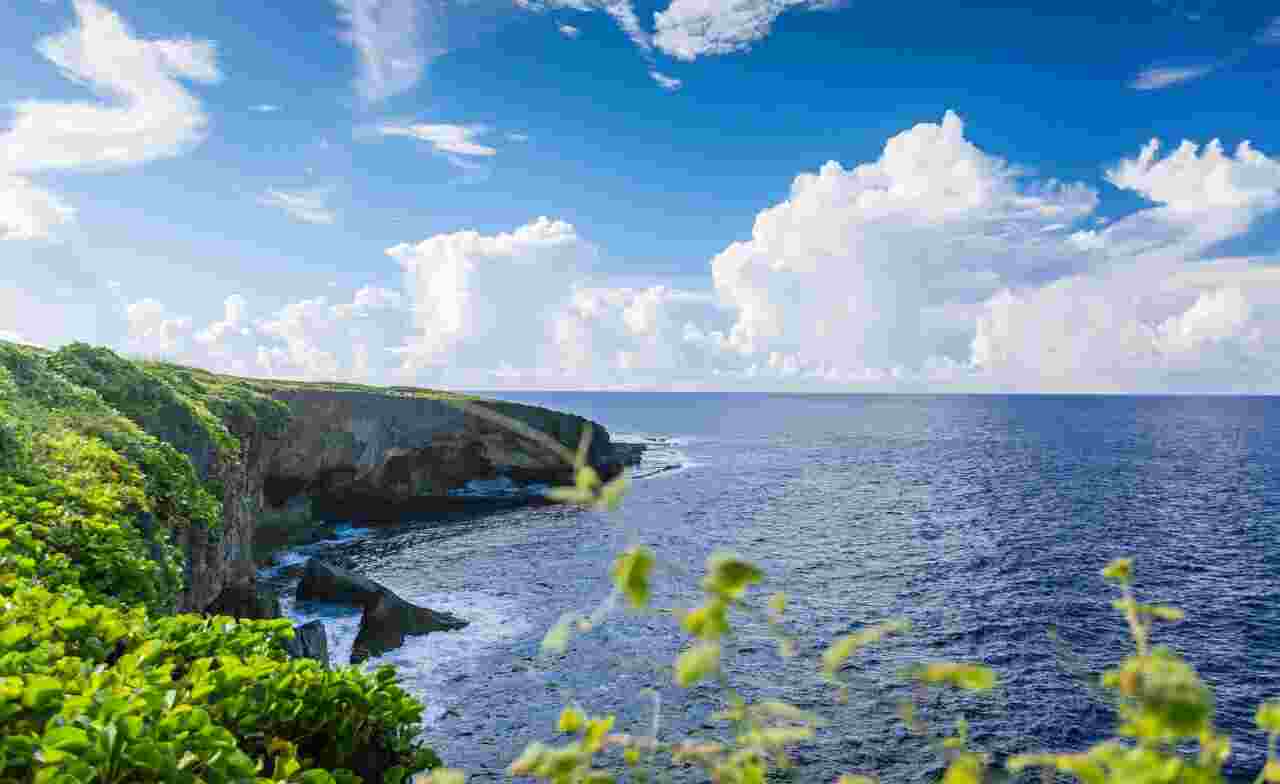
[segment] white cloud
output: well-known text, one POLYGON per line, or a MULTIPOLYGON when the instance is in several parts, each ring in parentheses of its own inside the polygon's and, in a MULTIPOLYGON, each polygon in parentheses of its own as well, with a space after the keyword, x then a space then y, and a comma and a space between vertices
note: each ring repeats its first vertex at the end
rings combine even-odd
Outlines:
POLYGON ((219 347, 226 338, 233 335, 247 336, 250 332, 246 319, 247 300, 241 295, 233 294, 224 299, 224 318, 211 324, 196 334, 195 338, 197 342, 215 348, 219 347))
POLYGON ((341 366, 334 350, 338 339, 332 332, 334 324, 326 298, 321 297, 288 304, 269 319, 256 322, 255 328, 261 335, 284 343, 283 347, 259 346, 257 360, 260 370, 272 376, 295 377, 314 380, 341 378, 341 366), (322 342, 326 335, 330 340, 322 342))
POLYGON ((1216 243, 1245 233, 1257 217, 1280 206, 1280 164, 1243 143, 1232 157, 1212 142, 1202 150, 1187 142, 1166 158, 1156 159, 1157 143, 1108 171, 1110 181, 1155 201, 1157 205, 1114 222, 1099 234, 1101 259, 1093 272, 1065 277, 1043 286, 1001 292, 989 301, 978 321, 971 355, 981 378, 1011 388, 1092 391, 1168 390, 1217 391, 1272 389, 1280 364, 1280 280, 1275 259, 1215 260, 1202 255, 1216 243))
POLYGON ((849 169, 831 161, 816 173, 797 176, 789 199, 758 214, 750 241, 732 243, 712 261, 713 282, 723 302, 737 312, 728 343, 743 355, 766 357, 774 353, 811 373, 859 378, 868 371, 886 372, 898 365, 917 366, 962 338, 965 325, 940 308, 952 303, 977 303, 1006 283, 1069 267, 1078 253, 1060 233, 1043 229, 1087 216, 1096 203, 1096 193, 1082 185, 1025 181, 1017 168, 982 152, 964 138, 961 119, 949 111, 940 124, 922 123, 889 139, 879 160, 849 169))
MULTIPOLYGON (((386 249, 403 270, 403 289, 369 285, 338 305, 320 297, 292 303, 254 324, 253 346, 237 348, 236 357, 264 373, 310 378, 360 378, 458 386, 902 389, 1057 391, 1280 391, 1280 256, 1217 258, 1212 250, 1261 226, 1258 218, 1280 207, 1280 162, 1244 143, 1228 154, 1220 145, 1184 143, 1163 157, 1154 141, 1105 170, 1109 184, 1153 202, 1117 220, 1098 221, 1094 189, 1037 177, 973 145, 959 117, 949 111, 939 123, 920 123, 888 139, 877 159, 852 167, 833 162, 796 177, 786 199, 758 213, 749 239, 729 245, 713 258, 706 290, 617 285, 592 268, 597 251, 573 225, 546 217, 498 235, 461 230, 386 249)), ((131 319, 155 345, 179 345, 188 325, 153 302, 131 319)), ((229 298, 223 319, 196 335, 195 351, 243 337, 244 303, 229 298)))
POLYGON ((568 297, 571 285, 594 254, 594 248, 580 237, 572 225, 542 217, 509 233, 485 236, 473 231, 436 235, 415 244, 400 244, 385 251, 404 269, 405 289, 412 304, 412 319, 416 333, 401 350, 407 369, 449 365, 451 372, 494 367, 501 359, 537 368, 540 358, 534 355, 551 341, 550 324, 554 309, 568 297))
POLYGON ((672 0, 668 7, 655 15, 654 45, 665 53, 682 60, 691 61, 701 56, 726 54, 747 49, 753 43, 769 35, 774 21, 789 8, 819 8, 829 4, 824 0, 672 0))
POLYGON ((250 110, 259 113, 273 113, 279 111, 281 107, 274 104, 267 104, 258 104, 250 107, 250 110))
POLYGON ((517 143, 529 142, 530 138, 529 134, 514 132, 510 132, 506 134, 506 138, 510 141, 517 143))
POLYGON ((326 203, 333 190, 328 187, 299 190, 270 189, 260 196, 258 200, 260 204, 278 208, 299 221, 315 224, 332 224, 336 219, 336 212, 326 203))
POLYGON ((420 16, 417 0, 334 0, 340 9, 340 19, 346 27, 341 38, 354 48, 358 57, 358 74, 355 84, 356 90, 366 101, 377 102, 412 88, 422 77, 427 61, 419 28, 420 16))
POLYGON ((74 219, 75 209, 54 194, 35 185, 27 178, 0 173, 0 240, 29 240, 52 239, 57 227, 74 219))
POLYGON ((478 143, 475 138, 485 135, 489 129, 482 125, 435 124, 418 123, 414 124, 402 124, 386 123, 376 127, 377 133, 384 136, 399 136, 412 138, 429 143, 435 151, 461 156, 471 156, 488 157, 497 154, 496 148, 478 143))
POLYGON ((0 198, 0 224, 7 239, 45 238, 54 226, 72 219, 73 209, 18 175, 61 169, 108 170, 180 155, 205 137, 207 121, 199 100, 181 84, 181 79, 210 83, 220 80, 213 43, 199 40, 147 40, 136 38, 118 14, 92 0, 74 0, 78 26, 41 40, 36 49, 71 81, 86 85, 104 97, 102 102, 22 100, 11 105, 14 115, 10 128, 0 135, 0 185, 5 195, 0 198))
POLYGON ((661 87, 666 90, 671 91, 679 90, 683 83, 681 79, 669 76, 656 70, 651 70, 649 73, 650 77, 661 87))
POLYGON ((146 356, 172 355, 179 350, 192 324, 190 317, 180 317, 172 315, 163 304, 154 299, 147 298, 127 305, 125 312, 128 328, 128 343, 130 350, 146 356))
POLYGON ((1144 146, 1136 159, 1126 160, 1107 171, 1107 179, 1117 187, 1134 191, 1153 201, 1164 205, 1171 211, 1188 216, 1224 209, 1241 211, 1249 217, 1280 206, 1277 184, 1280 180, 1280 163, 1253 149, 1248 141, 1240 142, 1233 157, 1225 152, 1219 140, 1212 140, 1202 150, 1192 141, 1183 141, 1173 153, 1162 159, 1157 159, 1160 147, 1159 140, 1154 139, 1144 146))
POLYGON ((572 25, 566 24, 560 24, 557 29, 564 36, 571 39, 575 39, 579 37, 581 33, 580 29, 572 25))
POLYGON ((1212 64, 1194 66, 1172 67, 1151 67, 1143 70, 1137 74, 1129 84, 1131 88, 1144 91, 1161 89, 1197 79, 1207 75, 1217 68, 1212 64))
MULTIPOLYGON (((651 36, 641 25, 631 0, 514 0, 518 7, 537 12, 543 12, 551 8, 567 9, 578 11, 602 11, 609 15, 633 43, 644 52, 652 49, 651 36)), ((570 38, 575 36, 565 33, 570 38)))

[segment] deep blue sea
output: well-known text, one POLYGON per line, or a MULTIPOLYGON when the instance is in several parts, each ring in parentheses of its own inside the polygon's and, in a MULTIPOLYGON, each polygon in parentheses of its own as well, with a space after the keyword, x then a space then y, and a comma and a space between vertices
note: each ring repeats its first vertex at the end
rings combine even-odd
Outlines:
MULTIPOLYGON (((1088 678, 1122 658, 1129 642, 1098 570, 1116 556, 1135 556, 1139 598, 1173 603, 1187 610, 1186 621, 1157 629, 1156 640, 1182 651, 1217 691, 1217 723, 1234 737, 1232 778, 1252 778, 1262 764, 1263 738, 1251 728, 1257 702, 1280 695, 1280 398, 1029 396, 807 396, 739 394, 529 393, 502 397, 577 413, 604 423, 618 439, 654 443, 622 511, 611 515, 550 506, 384 527, 347 520, 333 539, 287 555, 266 575, 288 589, 290 566, 315 553, 365 572, 413 601, 471 619, 468 629, 418 638, 372 664, 393 664, 428 706, 426 735, 446 761, 481 780, 497 776, 530 739, 552 739, 558 710, 570 700, 593 712, 617 711, 621 730, 649 732, 657 705, 662 736, 716 737, 725 727, 709 717, 718 707, 714 688, 678 689, 654 662, 670 662, 685 641, 669 611, 639 617, 618 611, 555 659, 537 655, 544 632, 566 611, 592 611, 607 596, 612 556, 631 542, 644 542, 658 553, 655 606, 669 610, 698 602, 697 581, 708 553, 725 548, 756 560, 768 573, 758 601, 781 589, 791 597, 787 614, 802 656, 783 660, 762 620, 740 616, 727 668, 731 683, 751 697, 784 699, 827 716, 831 724, 795 754, 794 781, 830 781, 841 772, 875 773, 889 781, 931 781, 942 769, 937 756, 896 717, 904 667, 919 660, 960 659, 990 664, 1002 679, 995 694, 972 698, 929 693, 925 709, 936 732, 961 713, 970 720, 974 744, 1000 758, 1019 751, 1078 750, 1106 736, 1111 712, 1088 688, 1088 678), (912 632, 866 653, 848 673, 852 695, 842 706, 818 675, 814 659, 831 639, 874 621, 909 619, 912 632)), ((288 604, 296 619, 326 618, 335 659, 346 660, 359 618, 340 608, 288 604)))

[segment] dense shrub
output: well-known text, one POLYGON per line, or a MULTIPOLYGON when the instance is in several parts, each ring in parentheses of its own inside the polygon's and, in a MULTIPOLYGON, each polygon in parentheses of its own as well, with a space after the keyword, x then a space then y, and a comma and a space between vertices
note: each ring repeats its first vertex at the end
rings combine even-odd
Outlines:
POLYGON ((48 784, 67 782, 355 782, 356 772, 387 771, 388 782, 439 763, 432 752, 416 743, 422 706, 397 685, 393 671, 330 670, 316 661, 290 659, 285 646, 294 633, 288 620, 240 621, 231 618, 168 614, 179 590, 182 560, 170 534, 186 525, 216 528, 221 516, 220 500, 204 485, 187 455, 147 431, 153 427, 183 441, 184 451, 216 450, 223 459, 237 459, 239 445, 216 416, 269 415, 268 428, 283 426, 282 407, 238 381, 205 385, 173 368, 155 374, 105 350, 76 345, 55 353, 0 342, 0 781, 48 784), (181 392, 170 383, 170 376, 187 385, 181 392))

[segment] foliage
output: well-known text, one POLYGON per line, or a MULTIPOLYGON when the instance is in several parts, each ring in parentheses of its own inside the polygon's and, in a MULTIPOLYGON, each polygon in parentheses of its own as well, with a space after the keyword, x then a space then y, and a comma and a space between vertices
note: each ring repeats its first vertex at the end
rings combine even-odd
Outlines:
POLYGON ((357 781, 354 768, 393 766, 388 781, 439 764, 434 754, 417 743, 422 705, 400 688, 391 669, 370 673, 350 667, 332 671, 315 661, 291 659, 285 646, 294 633, 288 620, 260 621, 169 614, 181 585, 182 557, 171 534, 188 525, 216 528, 221 518, 221 502, 201 480, 191 459, 239 460, 239 444, 223 422, 246 416, 257 433, 284 427, 288 408, 245 384, 171 366, 148 369, 104 350, 77 345, 53 353, 0 342, 0 782, 267 782, 317 784, 357 781), (154 434, 180 441, 182 452, 154 434))
POLYGON ((432 753, 414 744, 422 707, 396 685, 393 670, 369 673, 353 668, 331 671, 311 660, 290 660, 283 644, 294 635, 288 620, 240 621, 225 617, 178 616, 151 620, 142 607, 124 608, 89 604, 75 588, 55 592, 17 577, 15 589, 0 602, 0 764, 0 781, 252 781, 269 769, 277 772, 257 780, 321 782, 353 780, 347 773, 370 748, 392 755, 406 766, 398 775, 438 764, 432 753))

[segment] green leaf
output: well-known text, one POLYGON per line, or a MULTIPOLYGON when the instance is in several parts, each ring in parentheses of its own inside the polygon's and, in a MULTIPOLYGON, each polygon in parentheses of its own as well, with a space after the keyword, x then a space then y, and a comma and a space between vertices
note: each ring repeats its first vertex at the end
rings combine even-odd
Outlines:
POLYGON ((562 711, 557 722, 557 731, 564 733, 575 733, 581 729, 585 722, 585 716, 575 708, 566 706, 562 711))
POLYGON ((715 553, 707 561, 707 575, 702 584, 706 591, 730 600, 740 597, 750 585, 760 582, 764 575, 758 567, 734 555, 727 553, 715 553))
POLYGON ((628 549, 618 556, 613 565, 611 572, 616 588, 624 594, 632 608, 641 609, 648 605, 650 594, 649 578, 656 560, 652 550, 643 546, 635 546, 628 549))
POLYGON ((684 613, 680 620, 682 626, 693 636, 706 640, 717 640, 729 631, 727 612, 727 605, 722 599, 714 598, 708 600, 707 604, 684 613))
POLYGON ((33 630, 33 628, 30 624, 22 623, 14 625, 0 633, 0 646, 11 648, 15 646, 20 642, 28 638, 33 630))
POLYGON ((996 683, 996 676, 993 670, 984 666, 959 663, 942 662, 926 665, 918 671, 917 677, 926 683, 947 684, 973 691, 984 691, 993 688, 996 683))
POLYGON ((1258 708, 1255 716, 1255 720, 1259 728, 1271 734, 1280 734, 1280 700, 1270 700, 1261 704, 1258 708))
POLYGON ((720 647, 718 643, 710 642, 701 642, 687 649, 679 655, 675 663, 675 680, 678 685, 686 688, 701 680, 718 672, 720 661, 720 647))
POLYGON ((860 648, 879 641, 887 636, 905 631, 910 627, 905 621, 892 621, 873 626, 836 639, 823 654, 824 671, 829 675, 835 675, 849 657, 860 648))
POLYGON ((1120 558, 1112 561, 1102 570, 1103 578, 1109 581, 1122 584, 1126 584, 1130 582, 1132 577, 1132 558, 1120 558))

